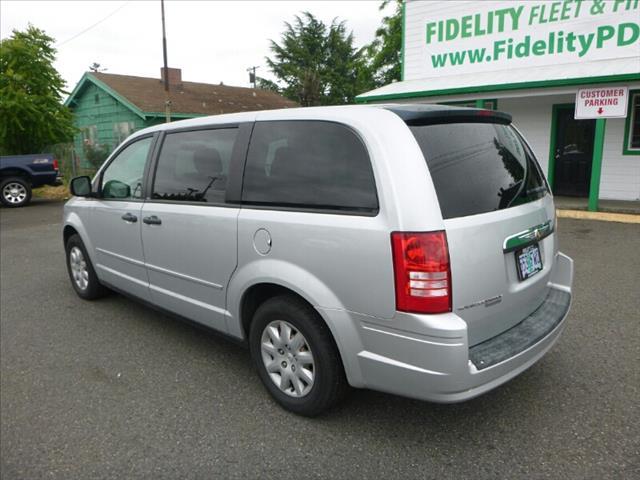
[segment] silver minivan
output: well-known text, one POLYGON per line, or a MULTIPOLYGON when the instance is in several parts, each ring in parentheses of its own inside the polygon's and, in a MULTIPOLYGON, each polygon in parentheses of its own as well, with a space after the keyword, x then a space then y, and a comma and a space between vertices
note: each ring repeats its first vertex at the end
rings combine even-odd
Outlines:
POLYGON ((110 289, 135 297, 175 316, 200 323, 247 344, 262 382, 280 405, 299 414, 315 415, 335 404, 352 385, 435 402, 457 402, 475 397, 511 379, 539 360, 559 338, 571 301, 573 261, 558 250, 554 202, 548 185, 532 151, 507 114, 494 111, 432 105, 377 105, 306 108, 221 115, 155 126, 133 134, 108 159, 93 179, 77 176, 70 185, 74 196, 65 206, 63 235, 71 284, 80 297, 94 300, 110 289))

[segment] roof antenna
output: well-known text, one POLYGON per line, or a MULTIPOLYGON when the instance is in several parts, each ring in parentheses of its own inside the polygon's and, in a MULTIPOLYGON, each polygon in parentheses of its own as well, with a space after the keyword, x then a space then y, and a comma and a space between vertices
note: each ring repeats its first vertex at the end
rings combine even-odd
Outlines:
POLYGON ((94 73, 98 73, 106 71, 107 69, 106 67, 102 67, 100 63, 94 62, 89 66, 89 70, 94 73))

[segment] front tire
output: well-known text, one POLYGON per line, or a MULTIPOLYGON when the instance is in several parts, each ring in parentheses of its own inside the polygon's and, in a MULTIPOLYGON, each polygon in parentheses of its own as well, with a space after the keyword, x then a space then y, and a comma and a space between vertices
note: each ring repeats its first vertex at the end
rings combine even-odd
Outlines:
POLYGON ((11 208, 21 207, 28 204, 30 202, 32 195, 32 190, 29 181, 20 177, 11 177, 0 180, 0 202, 5 206, 11 208))
POLYGON ((252 320, 249 339, 252 358, 264 385, 277 402, 286 409, 305 416, 314 416, 322 413, 337 403, 346 393, 348 386, 340 356, 330 331, 322 319, 312 307, 300 299, 290 296, 278 296, 265 301, 256 311, 252 320))
POLYGON ((99 281, 90 260, 85 247, 79 235, 74 233, 68 240, 65 246, 68 272, 73 288, 80 297, 86 300, 93 300, 104 296, 108 291, 99 281))

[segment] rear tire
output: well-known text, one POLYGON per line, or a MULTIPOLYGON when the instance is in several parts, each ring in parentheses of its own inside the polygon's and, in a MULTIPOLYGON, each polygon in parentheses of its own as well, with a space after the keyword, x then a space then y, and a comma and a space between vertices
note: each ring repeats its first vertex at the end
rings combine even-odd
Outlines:
POLYGON ((285 409, 304 416, 317 416, 341 401, 348 389, 348 385, 339 353, 329 329, 317 312, 305 302, 292 296, 285 295, 271 298, 258 307, 252 320, 249 338, 251 355, 261 380, 274 399, 285 409))
POLYGON ((11 177, 0 180, 0 202, 5 206, 11 208, 21 207, 26 205, 30 202, 32 195, 32 189, 29 181, 21 177, 11 177))
POLYGON ((92 300, 103 297, 108 293, 108 289, 100 283, 91 262, 81 238, 78 234, 72 234, 65 245, 67 269, 71 283, 78 296, 86 300, 92 300))

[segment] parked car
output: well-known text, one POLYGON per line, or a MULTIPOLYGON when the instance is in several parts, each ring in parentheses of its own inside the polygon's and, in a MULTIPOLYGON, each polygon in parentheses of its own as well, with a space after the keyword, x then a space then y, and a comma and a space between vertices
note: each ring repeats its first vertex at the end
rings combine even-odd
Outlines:
POLYGON ((417 105, 327 107, 221 115, 156 126, 133 134, 105 163, 93 180, 80 176, 70 183, 74 196, 64 210, 64 240, 71 283, 80 297, 94 300, 111 288, 150 303, 161 309, 215 329, 247 344, 262 383, 282 406, 300 414, 315 415, 337 403, 349 384, 435 402, 455 402, 469 399, 497 387, 537 362, 559 338, 571 301, 573 260, 558 251, 553 197, 533 153, 506 113, 453 107, 417 105))
POLYGON ((60 184, 58 161, 53 154, 42 154, 7 156, 0 157, 0 202, 7 207, 20 207, 29 203, 32 195, 32 189, 47 185, 56 185, 60 184))

